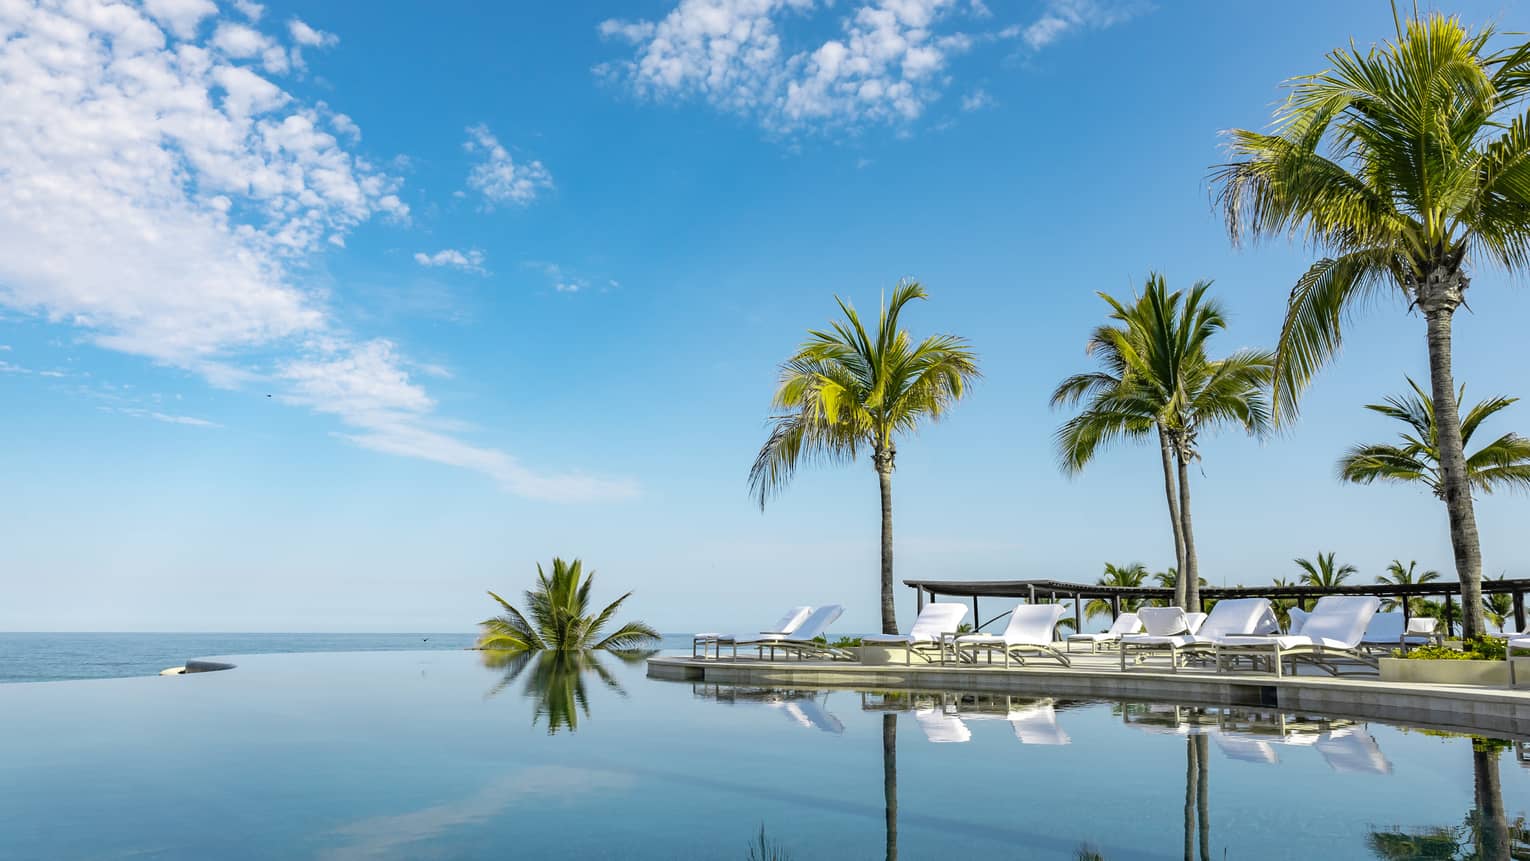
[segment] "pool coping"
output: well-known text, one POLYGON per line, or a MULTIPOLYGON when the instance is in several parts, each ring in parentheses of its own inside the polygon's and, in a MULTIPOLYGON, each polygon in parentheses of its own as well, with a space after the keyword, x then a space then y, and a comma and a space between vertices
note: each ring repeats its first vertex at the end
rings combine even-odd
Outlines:
POLYGON ((1120 700, 1142 699, 1267 708, 1391 721, 1457 732, 1482 732, 1530 739, 1530 691, 1496 687, 1382 682, 1373 678, 1338 678, 1323 676, 1275 676, 1267 674, 1135 669, 1123 672, 1117 669, 1031 665, 1024 667, 884 664, 868 665, 847 662, 803 661, 716 660, 681 656, 659 656, 648 659, 648 677, 658 679, 772 686, 937 690, 954 690, 970 693, 1005 693, 1120 700))

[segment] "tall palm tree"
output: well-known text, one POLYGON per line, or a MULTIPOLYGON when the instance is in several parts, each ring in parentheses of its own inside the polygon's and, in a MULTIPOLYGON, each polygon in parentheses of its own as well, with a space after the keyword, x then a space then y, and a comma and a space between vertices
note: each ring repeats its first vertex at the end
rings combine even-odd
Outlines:
POLYGON ((1064 472, 1080 471, 1102 447, 1121 440, 1140 439, 1156 431, 1172 453, 1176 472, 1173 481, 1177 498, 1170 512, 1179 526, 1176 543, 1183 550, 1177 570, 1183 573, 1183 592, 1176 586, 1176 600, 1182 607, 1198 606, 1200 581, 1191 516, 1189 466, 1200 457, 1198 443, 1201 432, 1232 423, 1255 435, 1265 433, 1272 422, 1265 390, 1271 378, 1273 355, 1267 351, 1243 350, 1217 361, 1207 357, 1208 340, 1227 325, 1220 303, 1206 297, 1211 282, 1198 282, 1187 291, 1169 292, 1162 275, 1151 274, 1142 295, 1129 307, 1105 294, 1100 294, 1113 309, 1113 324, 1097 327, 1091 341, 1104 357, 1105 373, 1072 376, 1054 391, 1053 404, 1071 404, 1089 398, 1083 412, 1063 425, 1056 435, 1064 472))
MULTIPOLYGON (((1401 560, 1394 559, 1387 567, 1387 573, 1376 577, 1377 584, 1411 585, 1420 584, 1438 580, 1440 576, 1439 572, 1432 569, 1416 573, 1417 562, 1411 559, 1405 568, 1401 560)), ((1408 600, 1408 609, 1412 615, 1427 615, 1427 609, 1421 606, 1427 601, 1420 596, 1408 600)), ((1402 606, 1402 601, 1396 598, 1387 598, 1382 601, 1381 610, 1388 612, 1393 611, 1402 606)))
MULTIPOLYGON (((1142 586, 1149 574, 1143 563, 1134 563, 1119 566, 1111 563, 1105 563, 1103 574, 1096 583, 1103 586, 1135 588, 1142 586)), ((1087 602, 1084 608, 1084 616, 1091 617, 1112 612, 1113 604, 1105 599, 1096 598, 1087 602)), ((1124 612, 1134 612, 1142 603, 1142 599, 1120 598, 1120 609, 1124 612)))
MULTIPOLYGON (((1366 409, 1406 423, 1412 432, 1401 432, 1402 444, 1375 444, 1355 446, 1338 462, 1340 480, 1363 484, 1379 481, 1422 483, 1442 500, 1447 497, 1439 450, 1439 429, 1432 400, 1416 382, 1408 378, 1413 395, 1389 396, 1384 404, 1367 404, 1366 409)), ((1501 486, 1515 490, 1530 490, 1530 440, 1510 431, 1465 457, 1467 483, 1471 490, 1489 494, 1501 486)), ((1483 421, 1516 402, 1518 398, 1496 397, 1476 403, 1459 421, 1463 451, 1483 421)), ((1457 391, 1458 402, 1464 391, 1464 386, 1457 391)))
POLYGON ((868 333, 855 309, 846 301, 835 298, 845 318, 832 322, 830 330, 810 330, 808 339, 781 367, 771 431, 748 474, 751 491, 761 506, 788 484, 802 461, 852 462, 866 448, 879 479, 881 506, 881 611, 883 632, 897 633, 894 602, 891 477, 895 467, 896 437, 914 430, 925 420, 939 420, 980 375, 975 355, 964 340, 952 335, 932 335, 917 343, 898 325, 901 312, 908 303, 928 296, 916 281, 900 281, 881 313, 875 333, 868 333))
POLYGON ((1295 418, 1299 393, 1340 350, 1345 320, 1371 300, 1392 291, 1425 319, 1434 412, 1439 418, 1439 463, 1468 635, 1483 634, 1480 593, 1481 556, 1451 367, 1453 314, 1464 303, 1470 280, 1469 263, 1494 263, 1510 271, 1530 263, 1530 119, 1523 110, 1530 87, 1530 44, 1492 50, 1493 28, 1470 32, 1457 18, 1433 13, 1396 22, 1397 39, 1364 49, 1354 45, 1329 53, 1329 70, 1293 79, 1270 134, 1240 129, 1230 131, 1230 162, 1213 169, 1212 179, 1234 243, 1245 237, 1303 236, 1323 254, 1292 288, 1276 356, 1274 403, 1279 417, 1295 418))
POLYGON ((506 611, 480 623, 482 633, 477 643, 479 649, 528 651, 549 650, 568 651, 594 649, 619 650, 636 648, 659 639, 658 631, 641 622, 626 622, 609 635, 601 636, 631 592, 626 593, 596 614, 589 613, 594 571, 585 576, 579 559, 568 562, 555 557, 550 576, 537 564, 538 585, 523 594, 531 619, 491 590, 488 594, 506 611))
POLYGON ((1315 561, 1297 557, 1294 562, 1303 572, 1300 576, 1300 582, 1306 585, 1323 588, 1332 588, 1340 585, 1352 575, 1358 573, 1358 568, 1351 564, 1337 564, 1335 560, 1336 555, 1333 551, 1326 554, 1319 552, 1315 557, 1315 561))

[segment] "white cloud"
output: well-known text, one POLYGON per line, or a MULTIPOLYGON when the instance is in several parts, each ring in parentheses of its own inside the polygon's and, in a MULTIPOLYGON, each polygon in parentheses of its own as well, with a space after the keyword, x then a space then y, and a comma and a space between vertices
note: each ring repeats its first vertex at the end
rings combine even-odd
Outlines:
POLYGON ((1022 37, 1036 49, 1070 29, 1107 27, 1141 13, 1148 7, 1134 0, 1048 0, 1043 16, 1028 27, 1017 25, 971 33, 956 28, 965 23, 986 27, 994 12, 980 0, 865 0, 846 9, 826 0, 682 0, 659 21, 606 19, 597 27, 601 37, 633 44, 633 58, 597 65, 598 75, 626 82, 639 96, 657 100, 696 97, 728 112, 750 117, 773 133, 856 127, 874 124, 905 125, 919 116, 951 86, 950 61, 981 44, 1022 37), (839 9, 836 37, 810 39, 788 48, 782 32, 795 19, 813 19, 824 10, 839 9))
POLYGON ((945 83, 941 73, 951 57, 970 48, 971 39, 959 33, 936 34, 936 27, 964 9, 969 15, 982 7, 961 7, 957 0, 878 0, 860 6, 839 21, 841 36, 792 52, 784 49, 777 19, 811 13, 820 5, 812 0, 683 0, 664 18, 658 22, 609 20, 600 24, 601 35, 634 43, 637 55, 630 61, 606 65, 600 70, 626 78, 638 94, 649 97, 698 96, 723 109, 757 118, 768 130, 787 131, 814 125, 833 126, 914 119, 939 95, 945 83))
POLYGON ((234 8, 251 21, 259 21, 263 14, 265 7, 261 4, 252 0, 233 0, 233 4, 234 8))
POLYGON ((980 110, 994 104, 994 101, 988 92, 982 88, 977 88, 962 98, 961 105, 963 111, 971 112, 980 110))
POLYGON ((144 7, 152 17, 164 25, 176 36, 182 39, 189 39, 194 37, 202 19, 217 13, 217 6, 210 0, 144 0, 144 7))
MULTIPOLYGON (((589 279, 576 275, 557 263, 540 261, 529 261, 524 264, 527 268, 539 271, 546 276, 548 285, 557 293, 578 293, 591 289, 589 279)), ((615 289, 621 285, 614 279, 607 279, 609 287, 603 288, 598 292, 604 292, 608 289, 615 289)))
POLYGON ((409 211, 396 194, 401 183, 324 131, 324 112, 297 99, 269 75, 268 47, 284 47, 270 36, 260 49, 233 21, 206 22, 217 10, 206 0, 149 0, 143 10, 106 0, 45 0, 37 4, 0 2, 0 163, 0 306, 80 329, 93 344, 199 374, 215 385, 231 386, 266 377, 273 362, 290 401, 305 403, 360 432, 347 437, 376 450, 477 469, 521 493, 556 499, 631 493, 631 485, 579 476, 541 475, 520 466, 504 452, 468 445, 431 415, 435 403, 408 379, 405 359, 349 334, 327 305, 324 293, 304 286, 307 259, 372 217, 407 221, 409 211), (370 407, 364 395, 375 389, 380 400, 370 407))
POLYGON ((516 164, 511 155, 484 124, 467 128, 468 139, 464 145, 465 150, 479 155, 481 160, 469 174, 468 185, 483 194, 488 209, 497 204, 526 205, 533 201, 541 190, 551 188, 553 184, 551 175, 541 163, 537 160, 516 164))
POLYGON ((632 481, 599 478, 578 473, 548 475, 534 472, 503 451, 469 444, 431 417, 435 402, 402 370, 392 342, 375 339, 329 357, 288 362, 279 372, 294 388, 285 399, 337 417, 356 432, 341 435, 353 443, 376 451, 413 457, 488 474, 513 493, 533 498, 560 501, 633 498, 638 492, 632 481))
POLYGON ((484 267, 485 255, 481 250, 471 249, 465 252, 455 249, 444 249, 433 254, 417 251, 412 258, 420 265, 428 267, 450 267, 482 274, 487 274, 484 267))
POLYGON ((191 416, 165 413, 141 408, 102 406, 101 410, 108 412, 142 418, 147 418, 166 423, 205 428, 220 428, 224 425, 208 420, 191 416))
POLYGON ((289 22, 289 32, 294 42, 300 45, 308 47, 330 47, 338 44, 339 39, 336 35, 316 29, 299 19, 294 17, 289 22))
POLYGON ((1104 29, 1127 21, 1152 9, 1151 5, 1145 2, 1112 0, 1049 0, 1041 16, 1022 29, 1019 34, 1027 46, 1033 50, 1041 50, 1071 32, 1088 29, 1104 29))

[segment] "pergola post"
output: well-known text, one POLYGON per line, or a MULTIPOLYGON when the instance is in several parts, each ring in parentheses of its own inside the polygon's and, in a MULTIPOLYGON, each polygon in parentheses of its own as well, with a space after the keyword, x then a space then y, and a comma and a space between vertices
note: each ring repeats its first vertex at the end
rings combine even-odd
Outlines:
POLYGON ((1082 613, 1083 601, 1083 596, 1079 594, 1075 594, 1074 598, 1075 608, 1075 633, 1083 633, 1082 628, 1082 623, 1083 617, 1082 613))
POLYGON ((978 600, 978 595, 972 596, 973 614, 973 631, 975 632, 979 631, 981 627, 978 600))
POLYGON ((1525 616, 1524 593, 1520 591, 1515 591, 1512 596, 1513 600, 1513 608, 1516 632, 1523 634, 1525 631, 1525 616))
POLYGON ((924 599, 925 591, 923 587, 916 587, 916 614, 923 611, 925 601, 924 599))
POLYGON ((1114 620, 1119 617, 1121 610, 1120 599, 1120 595, 1113 595, 1111 598, 1112 616, 1114 620))
POLYGON ((1454 604, 1452 594, 1447 592, 1445 596, 1445 609, 1446 637, 1453 636, 1454 604))
POLYGON ((1411 613, 1410 600, 1408 596, 1404 595, 1397 598, 1400 602, 1403 616, 1404 629, 1406 632, 1411 619, 1411 613))

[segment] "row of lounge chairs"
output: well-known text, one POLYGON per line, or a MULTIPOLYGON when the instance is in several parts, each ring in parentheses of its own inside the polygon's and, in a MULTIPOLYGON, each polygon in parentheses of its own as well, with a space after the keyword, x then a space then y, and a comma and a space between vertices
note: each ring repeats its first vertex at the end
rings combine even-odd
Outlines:
MULTIPOLYGON (((1071 635, 1059 643, 1054 632, 1067 607, 1061 604, 1018 604, 1001 634, 958 633, 968 607, 957 603, 933 602, 924 606, 907 634, 864 636, 863 645, 901 648, 908 664, 915 655, 929 662, 987 663, 1024 664, 1028 658, 1043 657, 1069 667, 1074 645, 1087 645, 1091 653, 1115 647, 1122 671, 1145 664, 1152 657, 1166 655, 1171 672, 1193 663, 1213 665, 1217 670, 1269 671, 1278 676, 1300 661, 1334 674, 1377 667, 1373 651, 1433 640, 1433 619, 1417 619, 1405 627, 1399 614, 1380 614, 1378 598, 1363 596, 1330 596, 1320 599, 1310 613, 1292 609, 1290 626, 1282 633, 1270 602, 1262 597, 1220 600, 1209 614, 1189 613, 1174 607, 1144 607, 1135 613, 1122 613, 1107 632, 1071 635)), ((712 656, 720 659, 726 646, 736 661, 739 646, 752 647, 762 659, 766 652, 800 658, 854 659, 848 652, 828 645, 823 636, 844 609, 838 604, 816 608, 795 607, 770 628, 752 635, 695 634, 692 657, 712 656)), ((1530 649, 1530 637, 1520 648, 1530 649)))

